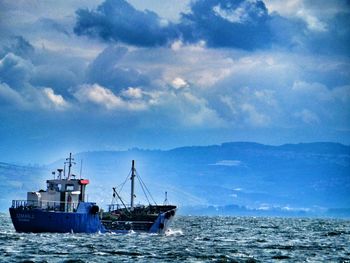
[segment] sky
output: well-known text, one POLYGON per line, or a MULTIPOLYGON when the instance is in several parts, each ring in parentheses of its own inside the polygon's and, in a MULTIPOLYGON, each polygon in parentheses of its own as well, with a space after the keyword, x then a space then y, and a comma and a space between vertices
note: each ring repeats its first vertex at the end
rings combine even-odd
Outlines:
POLYGON ((125 150, 130 148, 165 149, 188 145, 209 145, 232 141, 248 141, 276 145, 291 143, 326 141, 350 144, 350 2, 346 0, 263 0, 203 0, 197 1, 181 0, 80 0, 76 1, 30 0, 0 0, 0 162, 45 163, 66 156, 68 152, 103 150, 125 150))

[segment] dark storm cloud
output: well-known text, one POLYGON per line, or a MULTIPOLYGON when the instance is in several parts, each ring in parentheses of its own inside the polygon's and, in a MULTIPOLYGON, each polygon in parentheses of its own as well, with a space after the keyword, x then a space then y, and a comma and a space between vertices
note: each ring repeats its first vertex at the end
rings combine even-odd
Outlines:
POLYGON ((271 39, 271 33, 268 26, 269 16, 266 7, 262 1, 253 1, 211 0, 206 0, 204 1, 197 1, 192 4, 190 13, 182 15, 182 21, 179 26, 183 34, 184 39, 190 42, 195 42, 199 40, 205 40, 208 46, 215 47, 234 47, 244 49, 252 49, 269 46, 271 39))
POLYGON ((168 22, 149 10, 139 11, 123 0, 107 0, 95 10, 78 9, 77 14, 77 21, 75 27, 75 34, 97 37, 108 42, 120 42, 132 45, 149 47, 166 45, 176 40, 180 40, 186 43, 195 43, 199 41, 204 41, 208 47, 218 48, 223 47, 251 50, 279 47, 288 49, 333 54, 349 53, 349 46, 350 34, 348 25, 350 21, 349 7, 336 15, 326 16, 319 15, 321 19, 320 21, 306 13, 291 17, 282 16, 275 12, 269 13, 263 1, 233 0, 212 0, 192 1, 189 12, 181 14, 181 20, 177 23, 168 22))
POLYGON ((267 23, 269 18, 266 7, 263 2, 259 1, 255 2, 250 1, 214 0, 198 1, 193 3, 190 12, 182 15, 180 23, 176 24, 163 20, 155 13, 147 10, 143 12, 137 10, 124 0, 116 0, 118 1, 107 0, 95 10, 92 11, 81 9, 77 11, 77 22, 74 30, 76 34, 98 37, 106 41, 112 41, 121 42, 137 46, 158 46, 165 45, 176 39, 180 39, 187 43, 196 42, 203 40, 207 42, 208 46, 217 47, 236 47, 246 49, 252 49, 269 45, 271 36, 267 23))
POLYGON ((76 12, 78 17, 74 32, 79 35, 85 35, 98 37, 106 41, 111 41, 122 42, 137 46, 160 46, 164 45, 170 40, 177 38, 177 34, 176 29, 173 24, 162 20, 157 14, 149 10, 141 11, 137 10, 124 0, 107 0, 97 8, 97 10, 90 11, 85 9, 80 9, 76 12))
POLYGON ((87 79, 89 83, 97 83, 101 85, 109 88, 114 91, 119 91, 125 88, 146 85, 149 83, 148 77, 131 67, 120 65, 120 61, 128 52, 126 48, 111 46, 102 51, 89 67, 87 73, 87 79))

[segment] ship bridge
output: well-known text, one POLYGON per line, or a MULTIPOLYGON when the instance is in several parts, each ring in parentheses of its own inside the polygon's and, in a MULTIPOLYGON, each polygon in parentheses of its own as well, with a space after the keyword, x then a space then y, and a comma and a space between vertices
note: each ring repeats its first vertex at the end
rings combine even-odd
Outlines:
POLYGON ((68 164, 68 174, 66 175, 63 169, 57 169, 57 178, 56 175, 56 171, 51 173, 54 175, 54 179, 46 180, 47 186, 46 190, 42 190, 31 192, 27 192, 27 200, 15 200, 13 206, 18 207, 20 206, 30 208, 40 208, 50 210, 59 211, 72 212, 76 211, 78 204, 85 201, 85 189, 87 184, 89 184, 89 180, 85 179, 75 179, 75 175, 71 174, 71 168, 72 164, 76 164, 72 161, 74 160, 70 154, 69 158, 65 159, 68 161, 64 164, 68 164))

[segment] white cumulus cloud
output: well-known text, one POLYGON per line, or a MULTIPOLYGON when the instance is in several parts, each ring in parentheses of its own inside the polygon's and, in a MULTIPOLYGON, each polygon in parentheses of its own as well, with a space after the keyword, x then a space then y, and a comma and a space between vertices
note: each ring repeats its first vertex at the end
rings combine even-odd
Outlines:
POLYGON ((75 98, 79 101, 83 103, 93 103, 100 106, 110 109, 121 108, 125 106, 125 104, 123 100, 119 97, 115 95, 112 91, 104 87, 97 84, 90 85, 88 84, 84 84, 79 87, 79 88, 74 94, 75 98))
POLYGON ((141 88, 137 88, 129 87, 129 88, 123 91, 122 94, 124 96, 130 98, 137 99, 141 99, 143 96, 143 92, 141 88))
POLYGON ((56 109, 62 110, 67 108, 69 105, 65 100, 62 95, 56 94, 52 88, 44 88, 43 91, 44 95, 46 96, 56 109))
POLYGON ((184 88, 189 86, 187 82, 183 79, 179 77, 175 78, 172 82, 172 86, 176 89, 179 89, 184 88))
POLYGON ((96 83, 91 85, 89 84, 84 84, 79 86, 78 90, 74 92, 74 96, 80 103, 87 104, 92 104, 97 105, 108 110, 114 110, 137 111, 144 110, 148 109, 148 101, 144 100, 141 100, 142 96, 142 90, 138 88, 130 88, 126 90, 121 92, 123 96, 131 98, 128 100, 124 99, 116 94, 111 90, 96 83))

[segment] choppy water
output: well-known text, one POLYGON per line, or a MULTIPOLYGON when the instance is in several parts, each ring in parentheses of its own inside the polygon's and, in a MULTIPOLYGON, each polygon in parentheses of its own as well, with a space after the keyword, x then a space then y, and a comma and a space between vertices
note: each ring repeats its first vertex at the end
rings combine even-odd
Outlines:
POLYGON ((0 215, 0 262, 145 262, 350 262, 350 221, 340 220, 318 219, 255 218, 249 217, 177 217, 170 232, 164 236, 131 233, 126 235, 112 234, 28 234, 16 233, 13 228, 10 219, 7 215, 0 215))

